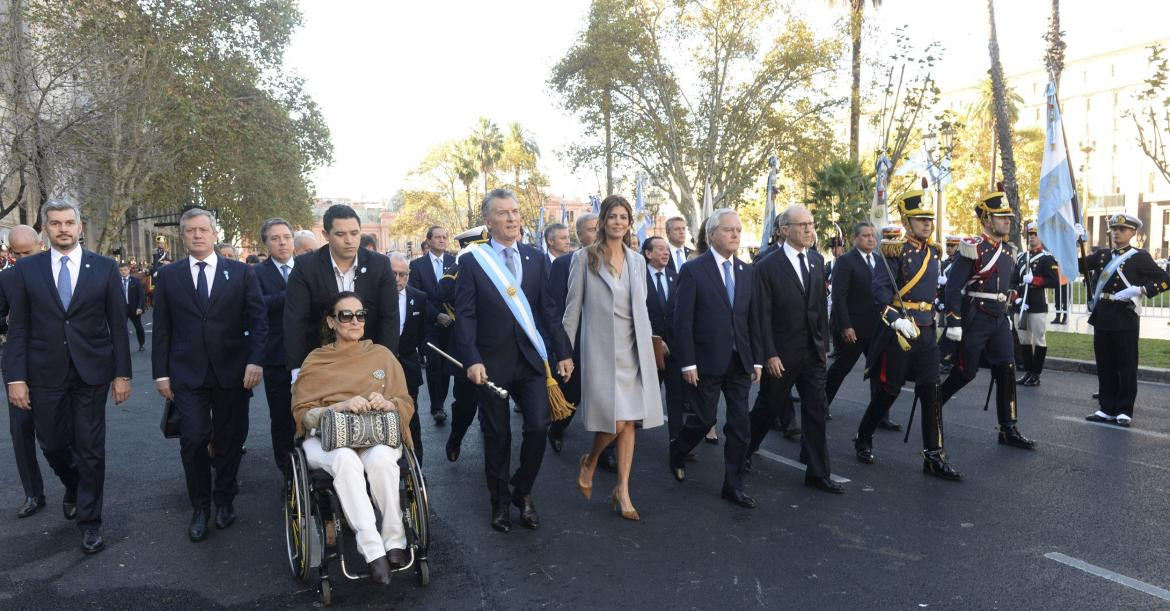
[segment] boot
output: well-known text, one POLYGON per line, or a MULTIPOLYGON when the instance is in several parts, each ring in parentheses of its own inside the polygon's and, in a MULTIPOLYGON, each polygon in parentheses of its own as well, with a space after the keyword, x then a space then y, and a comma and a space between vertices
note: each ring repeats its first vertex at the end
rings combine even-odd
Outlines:
POLYGON ((1021 358, 1021 362, 1016 364, 1026 373, 1020 378, 1016 379, 1016 383, 1022 385, 1026 385, 1030 378, 1030 373, 1033 369, 1034 355, 1034 349, 1032 345, 1024 345, 1020 347, 1021 358))
POLYGON ((941 448, 944 440, 940 386, 936 383, 932 384, 926 383, 916 387, 916 394, 919 400, 921 415, 921 424, 923 447, 930 450, 941 448))
POLYGON ((1018 430, 1014 424, 999 425, 998 442, 1003 445, 1007 445, 1023 449, 1035 449, 1035 441, 1024 437, 1018 430))
POLYGON ((1014 381, 1014 365, 1008 364, 993 367, 993 373, 996 377, 996 403, 999 426, 998 443, 1025 449, 1031 449, 1035 448, 1035 442, 1021 435, 1015 426, 1018 418, 1016 395, 1014 381))
POLYGON ((872 449, 872 436, 868 437, 863 437, 860 433, 853 438, 856 456, 859 462, 866 464, 874 464, 875 458, 872 449))
POLYGON ((1036 347, 1030 371, 1030 381, 1025 385, 1030 386, 1038 386, 1040 383, 1040 376, 1043 370, 1047 349, 1045 345, 1036 347))
POLYGON ((923 472, 946 480, 954 481, 958 481, 962 479, 961 473, 951 466, 947 460, 945 454, 941 448, 933 450, 923 450, 923 472))

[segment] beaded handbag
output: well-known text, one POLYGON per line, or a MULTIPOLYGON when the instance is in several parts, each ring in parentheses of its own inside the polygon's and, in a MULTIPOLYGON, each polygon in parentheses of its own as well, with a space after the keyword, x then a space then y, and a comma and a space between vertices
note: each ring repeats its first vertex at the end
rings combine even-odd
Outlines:
POLYGON ((401 435, 399 414, 395 411, 358 413, 330 410, 326 410, 318 423, 317 434, 320 439, 323 450, 327 452, 337 448, 364 448, 376 445, 386 445, 396 448, 401 445, 401 435))

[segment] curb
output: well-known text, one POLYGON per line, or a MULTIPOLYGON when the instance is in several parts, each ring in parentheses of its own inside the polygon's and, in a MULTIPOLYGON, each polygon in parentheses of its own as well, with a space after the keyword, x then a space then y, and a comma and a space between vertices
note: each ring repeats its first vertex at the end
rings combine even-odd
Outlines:
MULTIPOLYGON (((1045 362, 1046 369, 1058 371, 1096 375, 1097 367, 1095 362, 1090 361, 1053 357, 1048 357, 1045 362)), ((1170 369, 1138 366, 1137 377, 1140 381, 1165 383, 1170 384, 1170 369)))

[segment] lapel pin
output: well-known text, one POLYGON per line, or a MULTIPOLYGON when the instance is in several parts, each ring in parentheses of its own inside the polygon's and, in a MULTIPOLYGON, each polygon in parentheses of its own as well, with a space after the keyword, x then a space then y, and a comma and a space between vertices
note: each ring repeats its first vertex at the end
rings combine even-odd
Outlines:
POLYGON ((366 273, 366 267, 361 267, 359 271, 359 273, 363 274, 366 273))
POLYGON ((230 280, 230 275, 228 270, 223 270, 223 275, 225 279, 226 280, 230 280))
POLYGON ((524 258, 526 261, 529 260, 529 256, 525 256, 524 258))
POLYGON ((90 268, 90 264, 86 263, 84 267, 86 268, 90 268))
POLYGON ((739 271, 743 271, 743 269, 744 269, 742 265, 739 265, 738 268, 739 271))

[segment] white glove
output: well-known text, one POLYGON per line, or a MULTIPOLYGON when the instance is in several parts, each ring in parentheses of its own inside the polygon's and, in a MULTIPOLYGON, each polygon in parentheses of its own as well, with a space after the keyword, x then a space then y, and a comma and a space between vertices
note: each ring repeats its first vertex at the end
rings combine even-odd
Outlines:
POLYGON ((945 332, 945 336, 949 339, 953 341, 958 342, 962 340, 962 327, 948 327, 945 332))
POLYGON ((905 318, 900 318, 891 323, 891 327, 898 333, 908 339, 914 339, 918 337, 919 333, 917 325, 912 321, 905 318))
POLYGON ((1021 296, 1020 298, 1016 298, 1013 304, 1018 306, 1022 304, 1023 300, 1021 296))
POLYGON ((1021 313, 1025 312, 1029 310, 1029 305, 1025 303, 1020 306, 1020 311, 1021 313))
POLYGON ((1086 230, 1082 223, 1077 223, 1074 225, 1074 229, 1077 234, 1083 241, 1087 241, 1088 237, 1087 231, 1086 230))
POLYGON ((1025 285, 1029 285, 1033 283, 1034 276, 1030 271, 1023 276, 1022 280, 1025 285))
POLYGON ((942 287, 946 285, 947 279, 945 274, 940 274, 938 278, 937 285, 938 287, 942 287))
POLYGON ((1126 301, 1142 295, 1142 288, 1138 286, 1131 286, 1113 294, 1112 299, 1116 301, 1126 301))

